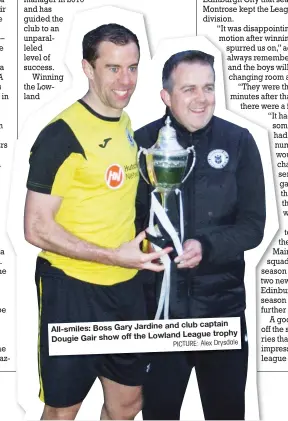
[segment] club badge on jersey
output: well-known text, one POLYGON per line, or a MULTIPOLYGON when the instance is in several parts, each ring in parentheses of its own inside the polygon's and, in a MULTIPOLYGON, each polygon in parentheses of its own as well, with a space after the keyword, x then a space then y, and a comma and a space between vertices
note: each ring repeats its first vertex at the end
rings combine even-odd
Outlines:
POLYGON ((128 130, 127 128, 126 130, 126 135, 128 140, 130 144, 130 145, 134 147, 135 146, 135 142, 133 138, 133 137, 128 130))
POLYGON ((215 149, 208 154, 207 160, 210 166, 216 169, 221 169, 225 167, 229 161, 229 157, 228 153, 224 150, 220 149, 215 149))

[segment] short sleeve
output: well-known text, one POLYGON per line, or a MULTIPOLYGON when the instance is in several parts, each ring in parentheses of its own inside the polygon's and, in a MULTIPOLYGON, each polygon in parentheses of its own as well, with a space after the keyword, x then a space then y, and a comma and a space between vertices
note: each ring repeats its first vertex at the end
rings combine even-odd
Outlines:
POLYGON ((48 194, 57 195, 63 197, 70 186, 76 169, 80 159, 85 158, 84 150, 70 127, 64 120, 60 119, 45 127, 41 132, 35 142, 31 150, 29 162, 30 166, 27 183, 27 188, 33 191, 48 194))

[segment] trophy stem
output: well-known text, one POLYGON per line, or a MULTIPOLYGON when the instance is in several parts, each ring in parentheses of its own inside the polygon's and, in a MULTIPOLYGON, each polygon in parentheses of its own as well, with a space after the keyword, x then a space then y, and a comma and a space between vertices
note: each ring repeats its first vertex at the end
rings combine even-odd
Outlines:
POLYGON ((169 189, 168 191, 163 191, 165 192, 161 193, 162 203, 162 205, 166 213, 168 212, 167 203, 168 197, 170 193, 169 189))

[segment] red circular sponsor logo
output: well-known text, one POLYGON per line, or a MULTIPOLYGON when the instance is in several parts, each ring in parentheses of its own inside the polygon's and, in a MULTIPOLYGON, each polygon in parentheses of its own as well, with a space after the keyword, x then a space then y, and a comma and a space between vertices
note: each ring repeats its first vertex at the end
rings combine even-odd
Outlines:
POLYGON ((113 164, 108 167, 106 171, 105 178, 106 183, 109 188, 114 189, 120 188, 124 181, 125 175, 123 170, 122 167, 117 164, 113 164))

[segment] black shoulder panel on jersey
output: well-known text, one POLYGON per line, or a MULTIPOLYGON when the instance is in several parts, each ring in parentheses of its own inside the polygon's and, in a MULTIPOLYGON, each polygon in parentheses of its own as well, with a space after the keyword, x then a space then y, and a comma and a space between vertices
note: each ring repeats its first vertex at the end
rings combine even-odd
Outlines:
POLYGON ((81 154, 86 159, 85 153, 83 148, 76 137, 74 133, 67 123, 64 120, 60 119, 45 127, 40 133, 32 147, 29 161, 30 167, 27 183, 27 189, 42 193, 51 193, 52 186, 57 172, 60 167, 64 162, 72 153, 81 154))

